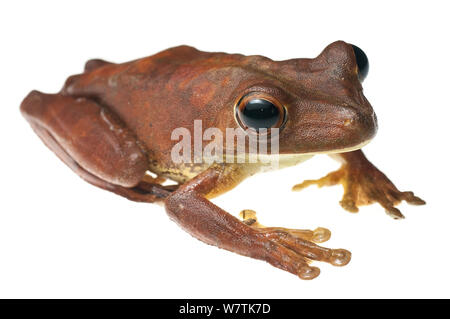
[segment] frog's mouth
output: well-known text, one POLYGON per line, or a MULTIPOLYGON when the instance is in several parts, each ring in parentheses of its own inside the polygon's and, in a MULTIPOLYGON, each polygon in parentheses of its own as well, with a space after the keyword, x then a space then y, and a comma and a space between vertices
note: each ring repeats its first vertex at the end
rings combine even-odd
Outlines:
POLYGON ((358 144, 353 146, 340 148, 323 151, 317 151, 302 153, 299 155, 311 155, 328 154, 332 154, 349 152, 354 151, 360 149, 369 143, 374 138, 370 138, 358 144))
POLYGON ((294 166, 299 164, 313 157, 314 155, 325 154, 331 155, 332 154, 348 152, 354 151, 360 149, 371 141, 371 138, 359 144, 351 147, 345 148, 326 151, 313 152, 305 153, 296 153, 274 154, 258 154, 258 162, 262 164, 261 171, 280 169, 287 167, 294 166))
POLYGON ((301 154, 326 154, 347 152, 359 149, 368 144, 374 137, 377 131, 377 122, 374 116, 370 120, 366 117, 356 117, 344 121, 339 124, 331 123, 310 125, 310 129, 317 134, 314 145, 304 151, 300 151, 301 154))
POLYGON ((320 151, 303 152, 297 153, 290 153, 268 154, 260 154, 257 156, 267 157, 269 160, 269 157, 278 156, 280 157, 280 159, 286 158, 291 158, 307 156, 311 156, 323 154, 333 154, 349 152, 354 151, 360 149, 369 143, 373 139, 371 138, 365 141, 364 141, 359 144, 353 146, 333 149, 320 151))
POLYGON ((302 108, 295 118, 295 121, 287 122, 285 129, 280 132, 279 141, 279 154, 306 154, 308 155, 337 153, 353 151, 361 148, 370 142, 377 132, 377 118, 370 105, 356 106, 351 106, 347 104, 337 105, 318 104, 306 108, 302 108))

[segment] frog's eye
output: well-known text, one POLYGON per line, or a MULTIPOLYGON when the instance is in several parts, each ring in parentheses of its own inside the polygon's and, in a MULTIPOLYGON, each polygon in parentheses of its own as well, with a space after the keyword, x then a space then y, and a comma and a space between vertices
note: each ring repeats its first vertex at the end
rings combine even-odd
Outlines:
POLYGON ((367 55, 365 54, 363 50, 358 47, 354 45, 352 45, 352 46, 355 56, 358 68, 358 76, 360 81, 363 82, 367 75, 369 70, 369 63, 367 55))
POLYGON ((280 128, 285 122, 286 111, 282 104, 278 102, 275 98, 266 94, 257 92, 253 92, 242 97, 236 105, 236 117, 239 124, 244 130, 249 129, 254 130, 258 133, 261 129, 280 128))

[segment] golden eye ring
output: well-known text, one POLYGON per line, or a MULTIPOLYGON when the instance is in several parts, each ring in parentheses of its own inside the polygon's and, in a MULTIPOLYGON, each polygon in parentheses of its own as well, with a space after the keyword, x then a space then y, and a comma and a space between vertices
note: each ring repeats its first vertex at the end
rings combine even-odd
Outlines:
POLYGON ((240 127, 244 130, 249 130, 257 134, 261 134, 261 132, 267 132, 272 128, 282 128, 286 121, 286 108, 274 97, 262 92, 253 92, 246 94, 239 99, 235 106, 235 118, 240 127))

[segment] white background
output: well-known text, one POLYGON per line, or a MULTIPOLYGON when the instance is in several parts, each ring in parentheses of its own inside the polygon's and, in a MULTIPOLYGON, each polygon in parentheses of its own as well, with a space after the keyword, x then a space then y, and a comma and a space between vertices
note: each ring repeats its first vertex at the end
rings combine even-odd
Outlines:
POLYGON ((1 49, 0 54, 1 126, 0 277, 0 297, 174 297, 185 298, 208 297, 261 298, 404 297, 450 297, 449 210, 448 172, 449 102, 449 11, 444 2, 394 2, 328 1, 261 1, 171 1, 151 2, 79 1, 71 3, 59 1, 2 2, 0 6, 1 49), (379 134, 365 149, 367 156, 403 190, 412 190, 427 201, 427 206, 415 207, 403 204, 399 207, 406 216, 405 220, 392 220, 378 204, 362 208, 359 214, 349 214, 338 205, 343 190, 339 186, 323 189, 311 188, 297 194, 290 191, 291 186, 305 179, 319 177, 338 167, 338 163, 325 156, 319 156, 297 167, 255 176, 213 202, 236 215, 243 208, 256 209, 262 224, 295 228, 327 227, 332 230, 332 238, 325 246, 352 250, 353 258, 348 266, 340 268, 316 262, 323 272, 316 280, 304 281, 264 263, 206 245, 190 236, 169 220, 161 206, 135 203, 90 185, 79 178, 45 147, 19 113, 19 104, 29 91, 58 92, 67 76, 81 72, 85 61, 97 57, 116 62, 123 62, 152 54, 172 46, 188 44, 203 50, 259 54, 275 59, 314 57, 328 44, 339 39, 356 44, 366 52, 372 66, 364 84, 365 94, 378 114, 379 134))

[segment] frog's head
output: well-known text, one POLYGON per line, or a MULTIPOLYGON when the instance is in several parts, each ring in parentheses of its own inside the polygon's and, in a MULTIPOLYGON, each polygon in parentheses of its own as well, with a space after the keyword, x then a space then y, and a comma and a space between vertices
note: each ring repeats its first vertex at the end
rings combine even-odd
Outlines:
POLYGON ((279 127, 279 154, 298 154, 347 151, 360 148, 374 137, 377 129, 377 120, 372 107, 363 94, 361 84, 368 72, 368 60, 363 51, 357 47, 342 41, 337 41, 327 46, 320 55, 313 59, 295 59, 277 62, 261 57, 249 57, 249 66, 264 75, 263 80, 254 83, 241 93, 235 106, 235 117, 238 125, 245 129, 279 127))

